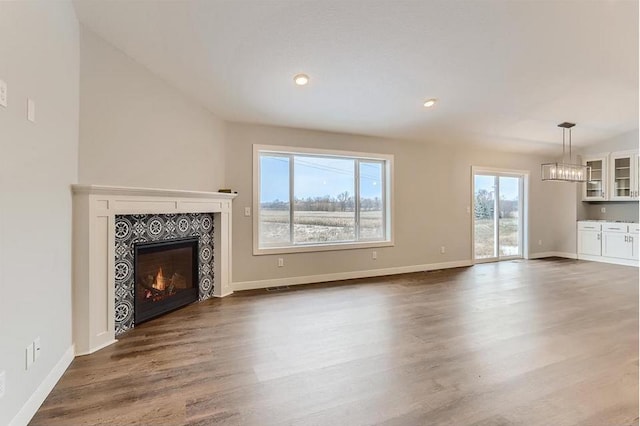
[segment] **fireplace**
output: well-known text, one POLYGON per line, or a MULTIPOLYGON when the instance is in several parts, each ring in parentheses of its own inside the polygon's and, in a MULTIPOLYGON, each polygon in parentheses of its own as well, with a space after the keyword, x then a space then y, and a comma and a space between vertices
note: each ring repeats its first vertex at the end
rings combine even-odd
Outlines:
MULTIPOLYGON (((199 300, 232 295, 232 259, 231 254, 232 226, 232 202, 236 194, 166 189, 128 188, 93 185, 73 185, 73 256, 73 335, 77 355, 89 354, 116 342, 116 338, 135 326, 135 286, 134 259, 136 243, 169 241, 185 238, 198 238, 199 300)), ((163 269, 163 278, 169 273, 163 269)))
POLYGON ((135 243, 134 248, 134 272, 135 276, 134 293, 134 306, 135 323, 138 324, 198 300, 199 285, 198 250, 199 238, 184 238, 180 239, 135 243))

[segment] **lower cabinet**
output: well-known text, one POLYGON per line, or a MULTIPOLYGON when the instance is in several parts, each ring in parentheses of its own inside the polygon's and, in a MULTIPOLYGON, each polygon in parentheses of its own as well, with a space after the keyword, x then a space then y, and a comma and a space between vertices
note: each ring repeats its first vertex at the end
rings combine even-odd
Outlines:
POLYGON ((602 232, 602 256, 615 258, 632 259, 633 257, 633 248, 631 242, 629 239, 629 234, 625 233, 620 233, 602 232))
POLYGON ((595 256, 601 256, 601 235, 600 231, 580 230, 578 232, 578 253, 581 254, 595 256))
POLYGON ((615 263, 638 266, 639 252, 639 247, 638 243, 640 239, 638 224, 619 223, 611 222, 579 221, 577 228, 577 251, 578 259, 615 263))

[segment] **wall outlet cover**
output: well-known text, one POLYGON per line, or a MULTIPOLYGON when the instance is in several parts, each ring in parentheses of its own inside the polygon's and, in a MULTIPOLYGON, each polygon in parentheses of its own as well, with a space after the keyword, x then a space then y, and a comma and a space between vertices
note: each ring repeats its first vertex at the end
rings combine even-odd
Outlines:
POLYGON ((27 117, 28 121, 33 122, 35 122, 35 102, 31 99, 27 99, 27 117))
POLYGON ((0 81, 0 106, 7 107, 7 85, 5 81, 1 80, 0 81))
POLYGON ((28 370, 33 363, 34 361, 33 347, 33 343, 30 343, 25 349, 25 361, 26 363, 24 368, 28 370))
POLYGON ((1 371, 0 374, 0 399, 4 397, 6 389, 6 375, 5 371, 1 371))

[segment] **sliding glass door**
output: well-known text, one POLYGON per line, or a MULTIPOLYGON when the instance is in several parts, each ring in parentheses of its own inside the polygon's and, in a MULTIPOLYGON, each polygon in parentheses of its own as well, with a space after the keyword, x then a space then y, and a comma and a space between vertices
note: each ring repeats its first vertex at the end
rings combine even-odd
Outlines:
POLYGON ((504 173, 475 171, 473 178, 473 210, 474 258, 477 262, 492 261, 523 257, 523 212, 524 176, 510 173, 504 173))

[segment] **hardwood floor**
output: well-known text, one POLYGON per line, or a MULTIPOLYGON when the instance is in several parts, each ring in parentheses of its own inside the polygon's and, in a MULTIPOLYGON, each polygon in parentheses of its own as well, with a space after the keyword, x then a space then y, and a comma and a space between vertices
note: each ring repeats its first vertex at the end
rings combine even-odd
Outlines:
POLYGON ((114 345, 89 356, 76 358, 30 424, 34 425, 157 424, 188 425, 366 425, 638 425, 638 268, 562 259, 485 263, 468 268, 295 287, 289 290, 239 292, 230 297, 198 303, 135 328, 114 345))

